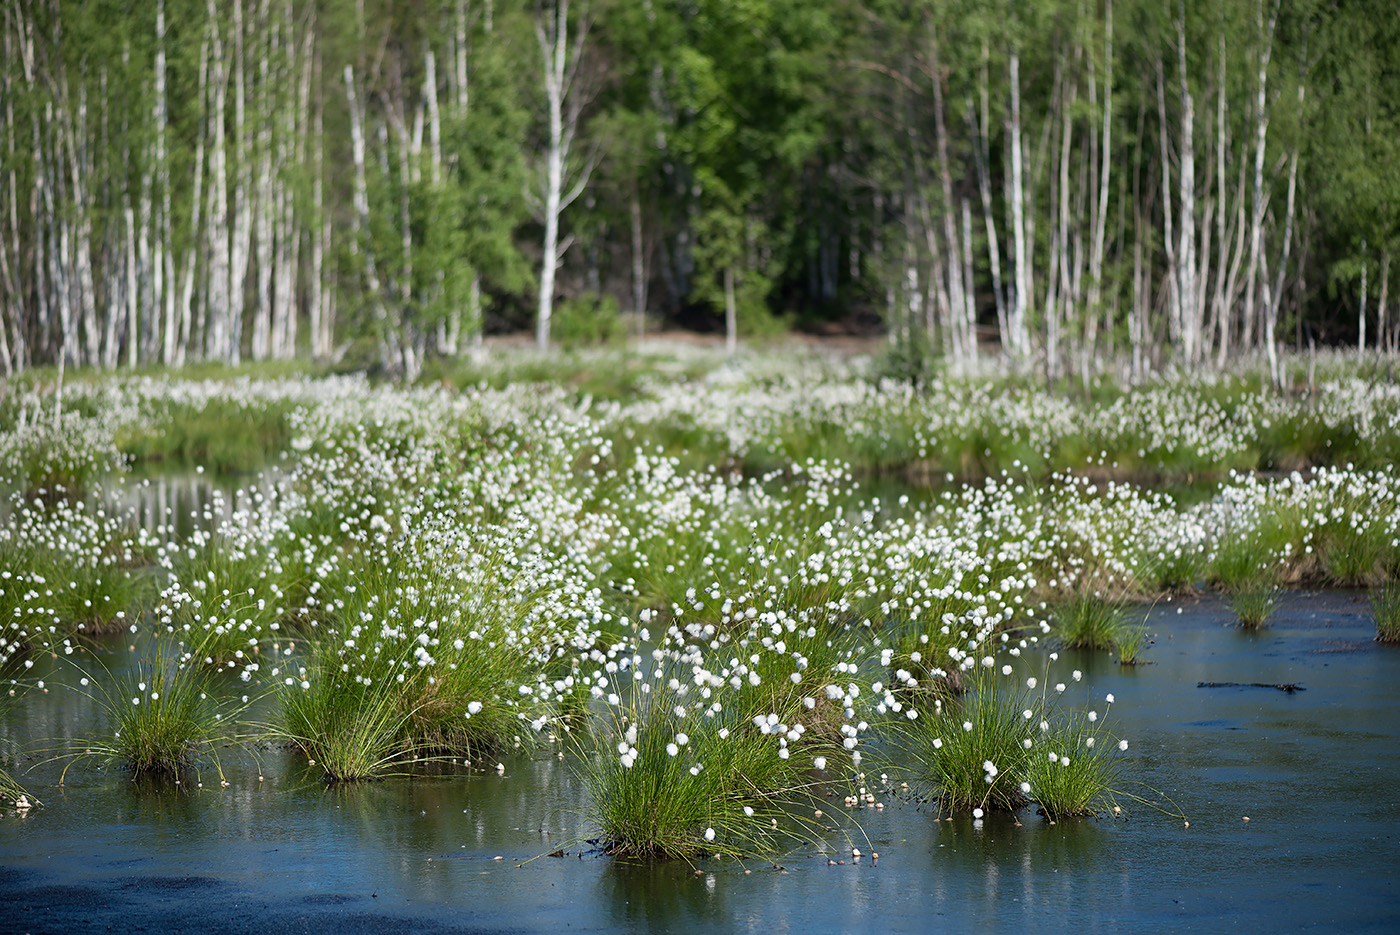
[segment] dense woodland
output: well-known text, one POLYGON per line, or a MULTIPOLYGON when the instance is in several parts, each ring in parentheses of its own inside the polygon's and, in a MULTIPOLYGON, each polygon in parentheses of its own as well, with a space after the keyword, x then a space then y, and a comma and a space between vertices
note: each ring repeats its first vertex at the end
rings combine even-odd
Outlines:
POLYGON ((460 0, 4 0, 0 21, 0 365, 6 374, 41 364, 106 367, 300 357, 358 360, 410 378, 433 356, 464 353, 490 331, 532 328, 541 346, 675 324, 749 335, 790 326, 882 325, 896 339, 963 361, 998 345, 1014 364, 1068 376, 1118 356, 1141 372, 1169 358, 1192 365, 1312 343, 1395 348, 1397 307, 1390 262, 1400 247, 1400 17, 1388 0, 460 0))

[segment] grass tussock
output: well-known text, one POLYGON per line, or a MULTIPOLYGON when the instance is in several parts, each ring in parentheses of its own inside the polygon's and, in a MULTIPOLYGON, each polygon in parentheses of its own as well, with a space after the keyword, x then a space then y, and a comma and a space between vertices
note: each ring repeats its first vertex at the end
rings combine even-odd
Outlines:
POLYGON ((1277 609, 1279 604, 1279 589, 1271 584, 1260 584, 1235 592, 1230 597, 1230 606, 1242 629, 1255 630, 1264 626, 1277 609))
POLYGON ((1147 662, 1142 655, 1146 648, 1154 642, 1149 636, 1146 626, 1142 624, 1129 624, 1122 627, 1116 644, 1119 661, 1123 665, 1139 665, 1147 662))
POLYGON ((1371 602, 1377 630, 1376 641, 1395 644, 1400 642, 1400 583, 1391 582, 1371 592, 1371 602))
POLYGON ((1126 748, 1126 742, 1115 745, 1097 711, 1066 712, 1059 703, 1066 686, 1057 682, 1052 692, 1033 677, 1017 688, 1004 668, 1000 676, 989 667, 979 668, 969 693, 914 721, 904 732, 906 751, 919 777, 931 787, 944 810, 970 812, 977 818, 990 811, 1016 811, 1033 802, 1051 820, 1091 814, 1110 802, 1122 766, 1115 754, 1126 748))
POLYGON ((813 760, 825 765, 826 744, 806 745, 796 754, 774 741, 789 726, 780 723, 763 730, 733 714, 708 717, 658 680, 659 690, 640 694, 630 711, 603 725, 594 738, 596 752, 580 758, 582 780, 589 792, 589 817, 601 831, 608 853, 623 858, 685 859, 697 856, 772 857, 797 839, 801 825, 794 826, 794 804, 809 797, 813 760))
POLYGON ((1097 650, 1110 649, 1119 644, 1123 638, 1126 627, 1126 614, 1121 604, 1090 595, 1076 595, 1052 611, 1054 633, 1066 647, 1077 649, 1090 649, 1097 650))
MULTIPOLYGON (((4 765, 0 765, 0 807, 8 806, 18 808, 23 808, 32 803, 25 791, 12 777, 4 765)), ((15 692, 12 688, 6 693, 0 694, 0 714, 9 703, 15 692)), ((0 758, 9 759, 8 741, 0 750, 0 758)))
MULTIPOLYGON (((122 677, 101 681, 89 695, 106 711, 113 729, 111 735, 84 741, 80 753, 68 755, 75 759, 95 758, 102 762, 124 767, 136 775, 175 775, 207 758, 217 763, 217 751, 222 745, 236 741, 234 726, 243 703, 221 700, 205 672, 172 643, 161 640, 153 651, 122 677)), ((81 680, 83 689, 90 688, 88 677, 81 680)))
POLYGON ((391 549, 383 564, 363 565, 345 587, 349 595, 336 619, 316 635, 315 664, 289 672, 275 671, 281 681, 282 721, 277 731, 303 750, 334 781, 377 779, 406 763, 427 757, 472 759, 522 742, 549 721, 553 712, 539 691, 544 663, 557 649, 544 639, 529 595, 512 584, 512 572, 491 558, 491 545, 482 542, 464 543, 460 549, 441 551, 409 536, 391 549))

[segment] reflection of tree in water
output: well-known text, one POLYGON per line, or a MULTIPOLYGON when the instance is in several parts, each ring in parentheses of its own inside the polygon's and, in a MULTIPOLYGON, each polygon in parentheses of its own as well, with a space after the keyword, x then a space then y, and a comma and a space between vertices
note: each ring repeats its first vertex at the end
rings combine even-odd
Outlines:
POLYGON ((272 495, 283 477, 282 471, 272 468, 260 473, 256 479, 212 475, 190 471, 155 471, 144 477, 138 473, 127 479, 121 493, 121 506, 134 511, 134 519, 141 528, 152 532, 163 529, 177 541, 183 541, 196 531, 210 531, 230 522, 236 512, 249 510, 257 500, 272 495))

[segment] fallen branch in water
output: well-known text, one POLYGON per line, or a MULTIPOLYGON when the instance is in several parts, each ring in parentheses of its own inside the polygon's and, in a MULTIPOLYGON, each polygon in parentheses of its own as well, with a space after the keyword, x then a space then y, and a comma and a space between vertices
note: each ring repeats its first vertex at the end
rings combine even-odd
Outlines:
POLYGON ((1198 688, 1248 687, 1267 688, 1279 690, 1289 694, 1307 689, 1295 683, 1263 683, 1223 682, 1198 682, 1198 688))

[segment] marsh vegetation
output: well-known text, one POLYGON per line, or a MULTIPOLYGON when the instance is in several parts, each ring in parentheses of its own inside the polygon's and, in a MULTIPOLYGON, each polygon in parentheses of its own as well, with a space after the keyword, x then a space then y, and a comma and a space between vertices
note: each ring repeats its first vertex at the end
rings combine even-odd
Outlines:
POLYGON ((229 743, 285 746, 328 782, 353 782, 432 769, 493 770, 504 753, 563 758, 590 796, 585 810, 606 852, 622 857, 771 856, 828 832, 817 815, 835 798, 853 814, 901 795, 924 797, 940 814, 1038 811, 1053 822, 1133 805, 1121 759, 1130 739, 1110 732, 1111 695, 1096 694, 1079 661, 1104 654, 1126 664, 1151 660, 1145 605, 1184 592, 1220 588, 1247 626, 1267 619, 1281 587, 1320 583, 1373 587, 1380 638, 1387 638, 1400 552, 1400 474, 1385 461, 1338 460, 1397 446, 1400 398, 1390 387, 1329 372, 1310 398, 1274 394, 1249 373, 1215 379, 1175 376, 1098 401, 1034 388, 1009 376, 951 377, 916 394, 856 361, 761 358, 709 367, 696 355, 691 380, 634 379, 632 394, 596 395, 562 384, 486 382, 470 387, 378 385, 352 377, 229 382, 116 377, 67 386, 63 435, 34 431, 33 412, 53 410, 42 383, 14 387, 0 403, 9 498, 0 535, 0 659, 14 706, 42 687, 28 674, 37 657, 79 658, 119 641, 140 660, 121 678, 89 670, 81 690, 110 734, 52 741, 43 754, 72 760, 69 771, 116 763, 136 775, 216 769, 229 743), (188 431, 166 432, 172 421, 198 422, 206 404, 216 425, 236 410, 265 471, 232 479, 191 517, 144 513, 131 504, 137 465, 189 456, 188 431), (1296 452, 1308 468, 1265 472, 1263 425, 1313 426, 1296 437, 1353 439, 1296 452), (95 457, 54 483, 59 438, 92 438, 95 457))

